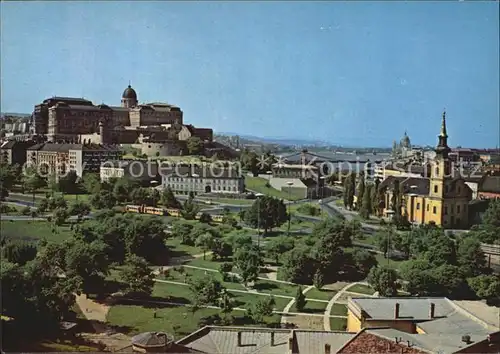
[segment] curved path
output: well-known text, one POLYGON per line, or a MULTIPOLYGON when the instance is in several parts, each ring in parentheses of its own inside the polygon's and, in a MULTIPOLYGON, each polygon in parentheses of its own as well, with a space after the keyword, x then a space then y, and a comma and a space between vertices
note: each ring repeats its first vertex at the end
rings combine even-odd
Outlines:
MULTIPOLYGON (((286 315, 289 311, 295 302, 295 298, 292 298, 288 304, 287 304, 283 310, 283 315, 281 318, 281 322, 282 324, 286 324, 288 319, 286 315)), ((312 285, 307 287, 301 293, 305 295, 309 290, 310 290, 315 287, 312 285)))
MULTIPOLYGON (((331 316, 330 314, 334 304, 337 303, 338 299, 346 292, 350 293, 353 294, 359 294, 352 292, 348 292, 348 289, 357 284, 366 285, 368 284, 365 282, 355 282, 349 284, 344 287, 333 296, 328 303, 327 307, 324 313, 324 330, 327 331, 331 331, 331 327, 330 320, 331 316)), ((364 294, 360 294, 358 295, 365 296, 369 296, 371 295, 364 294)), ((348 316, 338 316, 341 317, 345 318, 348 316)))

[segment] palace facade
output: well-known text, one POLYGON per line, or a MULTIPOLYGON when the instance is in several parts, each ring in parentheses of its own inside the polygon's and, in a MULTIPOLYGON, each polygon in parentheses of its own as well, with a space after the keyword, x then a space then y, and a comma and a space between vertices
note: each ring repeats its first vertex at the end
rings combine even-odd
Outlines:
POLYGON ((49 98, 34 107, 33 120, 34 133, 40 135, 46 135, 49 142, 68 143, 126 144, 142 143, 144 141, 157 141, 173 144, 178 141, 184 141, 192 137, 198 137, 203 141, 211 142, 213 137, 212 129, 206 128, 196 128, 191 125, 183 125, 183 111, 178 107, 170 104, 157 102, 140 104, 138 100, 136 91, 129 85, 123 92, 120 106, 110 106, 103 104, 95 105, 90 101, 82 98, 60 97, 49 98))

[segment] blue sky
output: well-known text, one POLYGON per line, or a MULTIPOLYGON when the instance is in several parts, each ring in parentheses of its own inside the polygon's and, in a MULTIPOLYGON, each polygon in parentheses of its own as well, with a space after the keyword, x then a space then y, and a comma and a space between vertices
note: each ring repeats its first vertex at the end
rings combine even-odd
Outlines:
POLYGON ((436 144, 443 108, 447 109, 449 142, 451 146, 492 147, 499 145, 499 5, 497 1, 485 2, 452 1, 442 2, 248 2, 69 2, 1 2, 1 66, 2 74, 1 107, 3 112, 31 112, 35 104, 52 95, 85 97, 97 103, 119 104, 122 91, 130 80, 141 102, 160 101, 176 104, 183 109, 186 122, 220 131, 271 137, 310 138, 352 145, 389 146, 407 130, 415 144, 436 144))

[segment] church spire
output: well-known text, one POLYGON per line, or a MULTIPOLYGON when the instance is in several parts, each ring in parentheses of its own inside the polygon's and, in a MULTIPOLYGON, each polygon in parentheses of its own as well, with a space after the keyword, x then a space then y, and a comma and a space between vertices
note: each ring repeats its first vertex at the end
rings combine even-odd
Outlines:
POLYGON ((436 152, 446 157, 450 149, 448 146, 447 142, 448 134, 447 136, 446 123, 446 113, 447 112, 443 111, 442 118, 441 130, 439 135, 438 136, 438 143, 437 147, 436 152))
POLYGON ((447 137, 446 122, 446 112, 444 109, 442 116, 441 130, 440 135, 442 137, 447 137))

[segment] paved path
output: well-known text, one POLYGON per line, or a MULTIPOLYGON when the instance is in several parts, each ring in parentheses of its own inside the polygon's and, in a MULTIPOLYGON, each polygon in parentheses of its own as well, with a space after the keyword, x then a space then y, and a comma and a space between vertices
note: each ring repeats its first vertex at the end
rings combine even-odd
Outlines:
MULTIPOLYGON (((291 285, 299 285, 294 283, 286 281, 272 279, 265 277, 258 277, 257 279, 261 280, 265 280, 279 283, 291 285)), ((194 266, 186 265, 184 265, 184 267, 196 269, 213 272, 219 272, 219 270, 206 268, 194 266)), ((228 272, 228 274, 234 275, 238 277, 240 277, 241 276, 237 273, 232 272, 228 272)))
MULTIPOLYGON (((356 283, 351 283, 342 288, 342 289, 331 298, 324 313, 324 330, 327 331, 331 331, 330 317, 331 317, 330 313, 334 305, 340 297, 343 294, 351 287, 357 284, 367 285, 366 284, 366 282, 354 282, 356 283)), ((337 316, 339 317, 346 318, 346 316, 337 316)), ((368 296, 370 295, 362 294, 364 296, 368 296)))
MULTIPOLYGON (((259 292, 255 290, 250 290, 230 289, 228 287, 227 291, 231 292, 240 293, 246 293, 263 296, 271 296, 279 298, 289 299, 293 300, 286 306, 290 305, 289 307, 290 309, 294 302, 294 297, 292 296, 277 294, 265 293, 259 292)), ((159 279, 154 279, 154 281, 161 283, 166 283, 176 285, 185 286, 189 286, 189 284, 181 282, 167 280, 159 279)), ((306 301, 317 302, 321 302, 328 303, 328 300, 306 298, 306 301)), ((303 291, 304 294, 314 286, 310 286, 303 291)))
POLYGON ((95 320, 99 321, 106 322, 106 317, 110 307, 106 305, 99 303, 87 298, 85 294, 76 295, 76 302, 86 319, 91 320, 95 320))
MULTIPOLYGON (((283 311, 283 315, 284 314, 281 318, 281 322, 282 324, 286 324, 288 321, 288 317, 285 315, 289 313, 289 311, 294 304, 295 302, 295 298, 292 298, 288 304, 285 307, 283 311)), ((307 286, 302 292, 304 295, 315 286, 307 286)))

